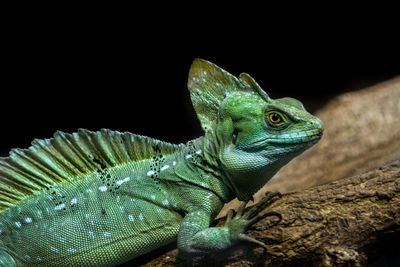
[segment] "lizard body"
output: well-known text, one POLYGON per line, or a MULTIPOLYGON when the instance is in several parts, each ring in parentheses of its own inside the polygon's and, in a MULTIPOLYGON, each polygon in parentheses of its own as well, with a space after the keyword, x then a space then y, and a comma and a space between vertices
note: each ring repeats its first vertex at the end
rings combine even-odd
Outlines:
POLYGON ((0 265, 15 266, 38 264, 51 266, 68 265, 82 265, 111 266, 120 264, 178 239, 178 246, 182 256, 201 255, 226 249, 241 240, 250 240, 243 232, 252 220, 244 215, 229 219, 224 227, 208 227, 223 205, 236 197, 246 202, 286 163, 319 140, 323 127, 319 120, 305 111, 300 102, 289 98, 273 100, 245 73, 238 79, 211 63, 197 58, 191 68, 188 85, 193 104, 206 135, 182 145, 175 145, 137 135, 106 130, 93 132, 82 129, 73 134, 58 132, 50 139, 34 141, 29 149, 16 149, 11 151, 9 157, 0 159, 0 265))

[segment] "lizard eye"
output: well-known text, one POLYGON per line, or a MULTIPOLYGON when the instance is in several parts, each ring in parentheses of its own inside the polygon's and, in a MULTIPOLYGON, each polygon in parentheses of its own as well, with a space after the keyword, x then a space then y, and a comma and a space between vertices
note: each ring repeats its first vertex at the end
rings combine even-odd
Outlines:
POLYGON ((272 112, 267 114, 269 122, 273 124, 278 124, 282 122, 283 121, 282 117, 278 113, 272 112))

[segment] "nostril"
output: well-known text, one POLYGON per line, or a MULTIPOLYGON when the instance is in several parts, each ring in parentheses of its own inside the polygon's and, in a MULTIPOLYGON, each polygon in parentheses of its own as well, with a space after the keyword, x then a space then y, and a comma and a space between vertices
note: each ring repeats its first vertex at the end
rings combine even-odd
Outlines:
POLYGON ((321 132, 320 135, 322 135, 322 133, 324 130, 324 125, 322 121, 317 118, 315 118, 315 119, 308 122, 309 125, 315 129, 320 131, 321 132))

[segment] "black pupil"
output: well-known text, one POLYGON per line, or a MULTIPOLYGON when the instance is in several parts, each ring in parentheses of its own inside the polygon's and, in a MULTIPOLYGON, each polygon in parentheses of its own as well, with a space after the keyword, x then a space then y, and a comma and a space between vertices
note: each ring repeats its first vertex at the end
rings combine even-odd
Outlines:
POLYGON ((279 115, 275 113, 273 114, 272 115, 272 121, 275 122, 279 121, 280 119, 279 115))

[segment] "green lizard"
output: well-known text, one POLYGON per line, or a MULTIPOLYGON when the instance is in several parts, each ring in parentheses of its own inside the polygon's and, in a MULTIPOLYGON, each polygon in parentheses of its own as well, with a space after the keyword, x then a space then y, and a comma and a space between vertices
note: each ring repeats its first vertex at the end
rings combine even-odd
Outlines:
POLYGON ((269 201, 263 200, 248 212, 244 212, 244 204, 235 217, 228 213, 228 219, 223 227, 209 227, 211 223, 224 204, 236 197, 240 200, 247 201, 283 166, 319 140, 324 129, 321 121, 307 112, 299 101, 291 98, 271 99, 248 74, 243 73, 237 78, 208 61, 196 59, 191 66, 188 85, 192 101, 205 135, 184 145, 176 145, 133 134, 106 130, 95 132, 82 129, 72 134, 56 132, 52 139, 34 140, 28 149, 12 149, 9 157, 0 159, 0 266, 19 266, 35 264, 52 265, 85 265, 108 266, 120 264, 176 240, 182 257, 216 252, 226 249, 241 240, 252 241, 264 246, 262 242, 252 239, 243 233, 247 227, 267 214, 258 214, 258 208, 269 201))

